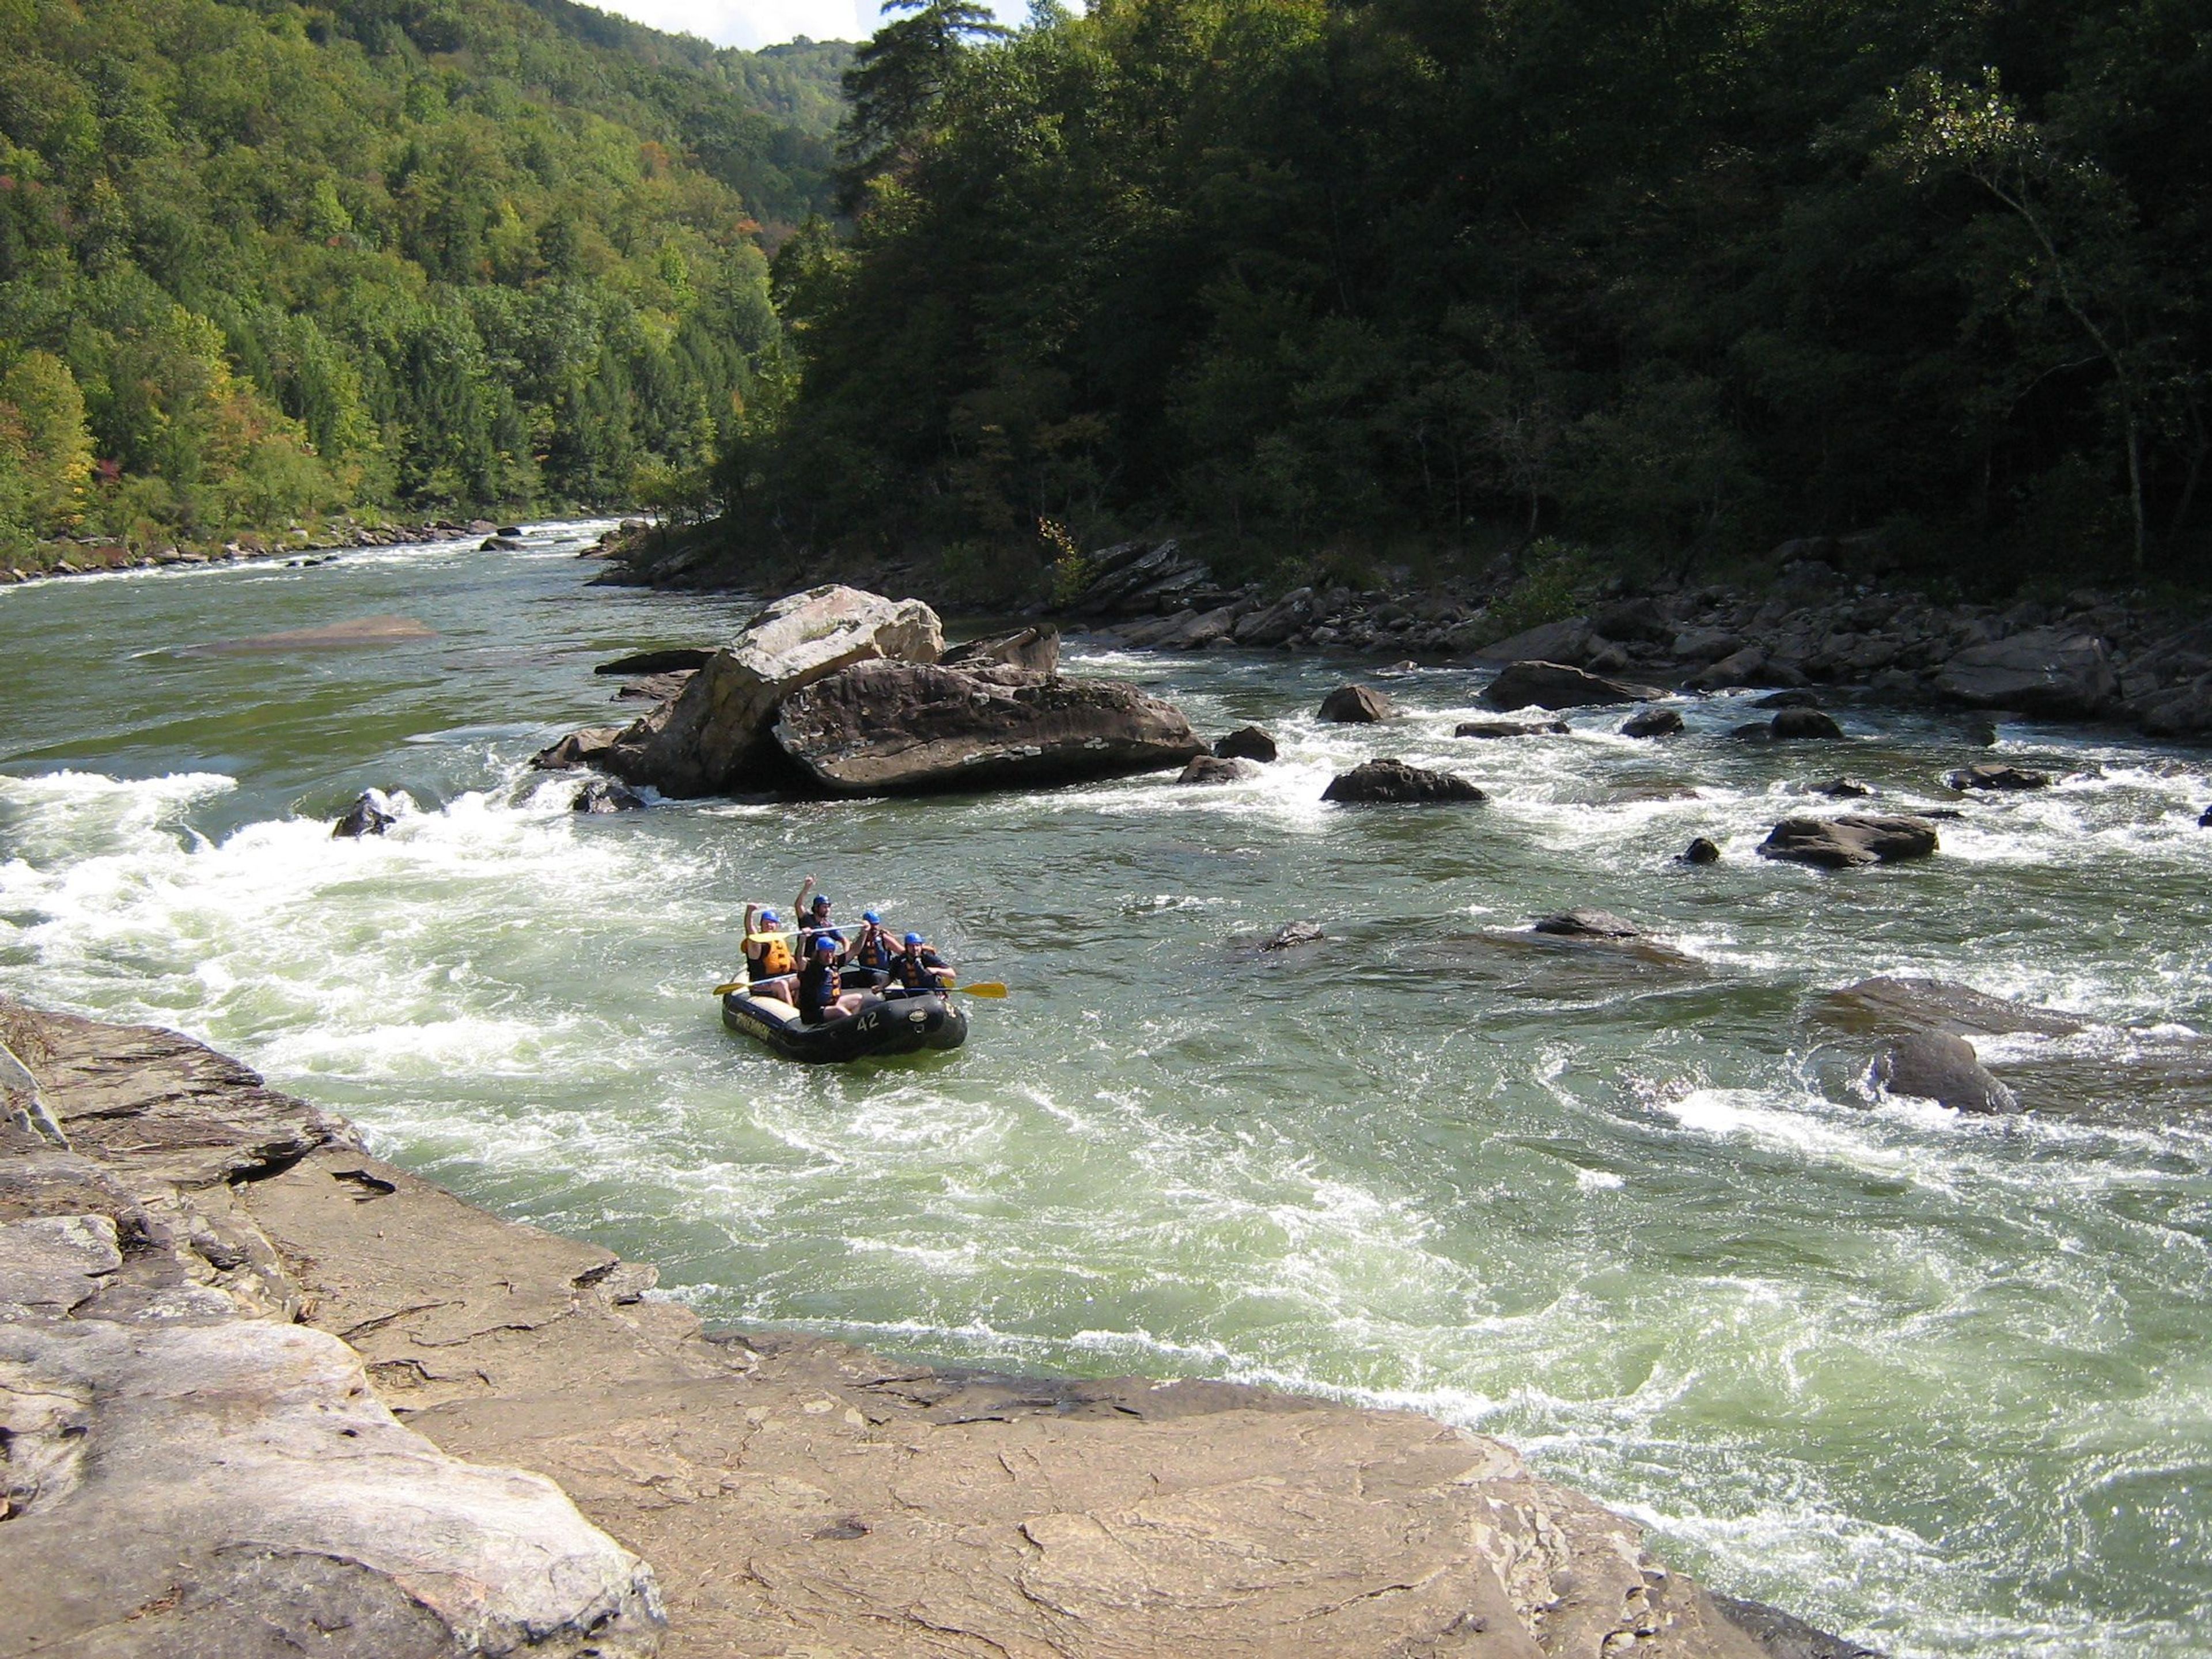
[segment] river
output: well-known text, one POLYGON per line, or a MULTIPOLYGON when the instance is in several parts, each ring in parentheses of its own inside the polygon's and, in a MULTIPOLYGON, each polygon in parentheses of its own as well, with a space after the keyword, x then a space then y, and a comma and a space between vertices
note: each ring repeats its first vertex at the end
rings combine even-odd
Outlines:
POLYGON ((2092 732, 2007 725, 1995 757, 2069 774, 2054 790, 1972 802, 1929 863, 1836 875, 1761 861, 1751 848, 1811 780, 1849 770, 1891 805, 1946 803, 1945 769, 1988 757, 1956 715, 1843 704, 1849 746, 1729 743, 1741 707, 1695 706, 1686 738, 1645 744, 1613 736, 1620 710, 1577 714, 1571 738, 1455 739, 1484 677, 1437 667, 1382 683, 1409 712, 1383 731, 1317 725, 1321 696, 1377 666, 1263 653, 1158 658, 1073 651, 1070 671, 1133 677, 1179 702, 1207 735, 1256 720, 1285 750, 1256 781, 1186 791, 1153 777, 1042 793, 787 807, 701 801, 605 818, 567 811, 576 781, 529 773, 529 754, 569 727, 629 716, 590 665, 630 649, 725 637, 748 602, 587 588, 582 524, 535 526, 514 553, 456 544, 355 552, 323 565, 152 572, 0 588, 0 988, 47 1005, 188 1030, 363 1125, 378 1151, 494 1209, 662 1264, 664 1285, 712 1320, 804 1327, 894 1351, 1016 1369, 1222 1376, 1422 1410, 1510 1438, 1553 1475, 1641 1519, 1677 1565, 1905 1656, 2171 1656, 2212 1650, 2212 1064, 2194 1051, 2212 1011, 2212 842, 2203 756, 2092 732), (1007 981, 957 1054, 844 1068, 793 1068, 722 1030, 709 988, 732 972, 744 902, 787 902, 812 872, 849 918, 865 903, 928 933, 970 976, 1007 981), (2086 1034, 1984 1042, 2042 1110, 2002 1121, 1871 1095, 1860 1076, 1872 1048, 1812 1018, 1822 992, 1879 972, 1928 973, 2080 1013, 2086 1034), (1485 807, 1360 811, 1319 803, 1331 774, 1377 750, 1462 771, 1492 793, 1485 807), (198 644, 396 611, 436 635, 365 650, 206 655, 198 644), (1540 942, 1528 920, 1575 904, 1633 916, 1669 947, 1638 952, 1540 942), (401 820, 382 840, 333 841, 329 821, 368 785, 406 792, 401 820), (1255 942, 1293 917, 1322 923, 1326 944, 1269 956, 1255 942), (1671 862, 1697 833, 1725 848, 1705 870, 1671 862))

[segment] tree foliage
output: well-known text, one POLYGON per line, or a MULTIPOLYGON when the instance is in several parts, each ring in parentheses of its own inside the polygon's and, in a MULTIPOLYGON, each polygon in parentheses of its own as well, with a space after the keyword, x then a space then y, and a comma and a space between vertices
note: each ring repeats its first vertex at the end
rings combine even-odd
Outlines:
POLYGON ((228 533, 343 507, 454 509, 628 501, 643 473, 661 490, 704 480, 781 344, 760 245, 762 222, 787 228, 824 206, 846 47, 801 42, 760 54, 719 51, 557 0, 21 0, 0 9, 0 539, 88 526, 143 538, 228 533))
POLYGON ((1046 4, 1009 40, 955 39, 922 55, 894 21, 857 62, 913 70, 864 87, 844 143, 871 182, 842 241, 823 227, 778 270, 777 291, 801 366, 781 423, 739 443, 729 474, 747 517, 800 539, 912 534, 1021 540, 1043 518, 1093 534, 1161 518, 1208 528, 1258 562, 1353 541, 1489 546, 1557 532, 1671 560, 1760 549, 1785 536, 1885 530, 1893 544, 1966 568, 2208 574, 2203 471, 2212 306, 2212 8, 2203 0, 1095 0, 1080 17, 1046 4))

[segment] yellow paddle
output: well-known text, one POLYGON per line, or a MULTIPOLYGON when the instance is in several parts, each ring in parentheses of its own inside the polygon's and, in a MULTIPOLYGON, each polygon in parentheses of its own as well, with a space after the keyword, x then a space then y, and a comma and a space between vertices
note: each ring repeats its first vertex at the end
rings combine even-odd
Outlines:
MULTIPOLYGON (((943 992, 955 992, 988 1000, 1001 1000, 1009 996, 1008 988, 1004 982, 984 981, 966 985, 957 985, 939 988, 943 992)), ((713 994, 719 997, 744 988, 748 981, 732 981, 714 987, 713 994)))

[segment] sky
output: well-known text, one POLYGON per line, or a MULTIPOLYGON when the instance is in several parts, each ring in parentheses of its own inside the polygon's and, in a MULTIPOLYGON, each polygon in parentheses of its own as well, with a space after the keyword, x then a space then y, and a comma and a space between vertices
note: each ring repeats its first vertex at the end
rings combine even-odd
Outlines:
MULTIPOLYGON (((665 31, 697 34, 720 45, 752 48, 787 41, 801 33, 816 40, 866 38, 878 26, 877 0, 588 0, 592 3, 665 31)), ((1027 9, 1017 0, 994 0, 1004 21, 1019 22, 1027 9)))

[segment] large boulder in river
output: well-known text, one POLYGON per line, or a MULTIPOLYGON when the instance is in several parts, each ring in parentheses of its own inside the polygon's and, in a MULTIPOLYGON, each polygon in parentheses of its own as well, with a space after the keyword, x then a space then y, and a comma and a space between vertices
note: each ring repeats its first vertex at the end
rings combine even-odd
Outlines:
POLYGON ((780 599, 755 616, 735 639, 713 654, 678 695, 624 731, 606 754, 604 765, 629 783, 655 787, 665 795, 683 798, 772 786, 783 775, 770 732, 778 706, 803 689, 857 664, 882 660, 913 665, 935 664, 944 648, 937 613, 919 599, 894 599, 833 584, 780 599))
POLYGON ((2056 629, 2027 630, 2007 639, 1970 647, 1956 654, 1942 667, 1934 684, 1939 692, 1974 706, 2017 709, 2031 714, 2064 717, 2093 715, 2106 710, 2116 701, 2119 685, 2103 641, 2094 635, 2056 629))
POLYGON ((1830 715, 1817 708, 1797 707, 1784 708, 1775 714, 1770 723, 1770 735, 1776 741, 1842 740, 1845 735, 1840 725, 1830 715))
POLYGON ((1892 1094, 1932 1100, 1961 1112, 2009 1115, 2021 1109, 2015 1095, 1981 1064, 1972 1046, 1963 1038, 1949 1032, 1922 1031, 1903 1036, 1873 1066, 1872 1079, 1892 1094))
POLYGON ((1938 836, 1933 825, 1918 817, 1845 815, 1833 819, 1790 818, 1779 823, 1756 850, 1763 856, 1832 869, 1925 858, 1938 850, 1938 836))
POLYGON ((1390 718, 1397 712, 1390 698, 1372 688, 1358 684, 1347 684, 1333 690, 1324 698, 1317 712, 1317 718, 1323 722, 1348 724, 1377 723, 1390 718))
POLYGON ((1214 744, 1212 752, 1222 759, 1238 759, 1270 763, 1278 758, 1279 747, 1275 739, 1261 727, 1248 725, 1227 734, 1214 744))
POLYGON ((774 742, 818 789, 831 795, 872 795, 972 788, 1042 787, 1179 767, 1206 752, 1180 709, 1124 682, 1055 678, 1004 665, 968 671, 909 662, 863 662, 817 679, 784 701, 773 729, 774 742))
POLYGON ((1657 701, 1668 694, 1660 688, 1609 679, 1567 665, 1539 660, 1522 660, 1509 665, 1483 693, 1485 702, 1504 711, 1534 706, 1551 709, 1657 701))
POLYGON ((1641 708, 1620 728, 1620 735, 1638 738, 1654 738, 1680 734, 1685 729, 1685 722, 1679 710, 1662 707, 1641 708))
POLYGON ((1453 774, 1414 767, 1395 757, 1377 757, 1334 778, 1323 793, 1323 800, 1341 804, 1407 804, 1481 803, 1488 798, 1471 782, 1453 774))

